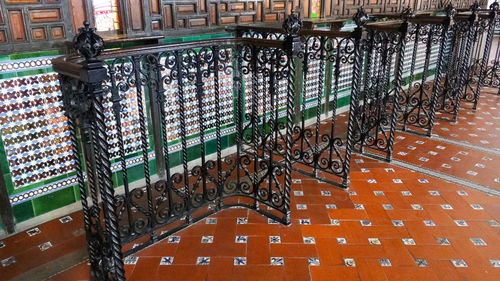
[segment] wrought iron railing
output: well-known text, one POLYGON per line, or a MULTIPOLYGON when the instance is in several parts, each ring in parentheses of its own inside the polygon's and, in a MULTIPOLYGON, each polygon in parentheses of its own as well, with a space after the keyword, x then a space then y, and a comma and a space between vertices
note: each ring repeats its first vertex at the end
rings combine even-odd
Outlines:
POLYGON ((368 148, 369 150, 383 153, 386 160, 391 161, 396 121, 396 112, 398 112, 398 98, 402 91, 401 83, 406 41, 405 40, 408 27, 407 16, 402 19, 383 22, 366 23, 367 35, 363 42, 366 59, 362 103, 353 109, 353 114, 358 116, 355 132, 355 137, 357 148, 362 153, 368 148))
MULTIPOLYGON (((296 63, 297 75, 299 75, 295 107, 295 124, 293 128, 292 153, 293 169, 299 172, 319 179, 347 189, 349 182, 350 155, 354 144, 353 133, 354 128, 351 124, 355 121, 350 119, 346 127, 343 122, 337 125, 337 104, 342 91, 349 91, 351 95, 351 104, 356 102, 359 95, 359 79, 355 78, 361 76, 362 56, 355 54, 359 51, 362 32, 362 28, 358 28, 353 32, 347 32, 336 30, 321 30, 303 29, 298 33, 302 47, 298 54, 298 59, 296 63), (339 177, 337 181, 320 176, 318 172, 324 172, 339 177), (352 79, 344 79, 347 74, 352 79)), ((240 38, 261 38, 275 40, 281 40, 286 36, 282 29, 269 27, 249 26, 237 26, 235 31, 240 38)), ((264 90, 271 81, 264 75, 264 90)), ((261 113, 264 118, 269 113, 265 106, 261 113)), ((284 155, 282 150, 277 147, 276 154, 280 156, 284 155)), ((262 104, 266 103, 264 98, 262 104)))
POLYGON ((470 59, 466 63, 467 73, 464 92, 461 97, 462 100, 472 104, 473 109, 477 108, 481 86, 480 80, 482 82, 486 75, 485 75, 489 54, 493 40, 493 38, 498 11, 498 3, 494 2, 490 7, 490 9, 485 10, 474 7, 477 11, 477 18, 472 25, 471 29, 472 43, 470 59))
POLYGON ((445 16, 419 15, 409 18, 410 26, 406 38, 407 44, 411 42, 409 76, 403 83, 404 90, 400 96, 400 110, 397 114, 397 120, 402 130, 405 131, 410 130, 417 133, 424 133, 428 136, 431 136, 435 116, 436 98, 441 89, 441 82, 443 63, 443 59, 445 51, 448 34, 455 12, 450 5, 445 16), (416 76, 417 56, 420 48, 425 50, 423 62, 423 67, 419 72, 419 80, 416 76), (433 62, 435 63, 434 76, 430 75, 430 67, 433 62))
MULTIPOLYGON (((87 24, 75 39, 75 45, 80 54, 54 60, 54 70, 59 73, 80 192, 93 279, 124 280, 123 258, 189 225, 225 208, 247 207, 284 224, 290 224, 290 190, 292 169, 344 188, 348 187, 351 152, 355 150, 391 161, 397 120, 404 128, 411 126, 425 129, 430 136, 434 119, 434 107, 456 119, 461 98, 468 89, 470 63, 482 58, 479 77, 483 74, 486 51, 471 55, 477 19, 477 6, 468 14, 455 15, 456 24, 452 25, 453 9, 449 6, 446 16, 412 15, 406 10, 398 20, 376 21, 377 17, 370 18, 361 7, 354 18, 357 26, 352 33, 336 30, 301 30, 302 24, 296 15, 289 15, 282 28, 236 27, 236 37, 103 51, 103 41, 87 24), (350 92, 347 126, 337 120, 337 105, 342 89, 350 92), (426 45, 421 80, 416 82, 416 54, 421 42, 426 45), (136 161, 142 169, 139 181, 129 180, 130 165, 125 156, 136 155, 136 161), (413 40, 408 83, 404 83, 405 47, 413 40), (435 44, 439 45, 434 78, 428 73, 435 44), (234 145, 226 145, 223 137, 228 132, 234 132, 234 145), (119 163, 121 170, 113 175, 111 163, 119 163), (321 176, 324 172, 335 176, 328 179, 321 176)), ((490 33, 498 8, 497 4, 488 15, 490 33)), ((489 49, 491 38, 488 32, 485 45, 489 49)), ((474 88, 475 103, 480 84, 474 88)))
POLYGON ((438 93, 436 109, 441 115, 441 119, 454 122, 456 121, 462 95, 465 89, 467 78, 467 67, 466 65, 470 58, 473 39, 473 27, 476 20, 476 12, 475 9, 470 13, 457 14, 454 18, 454 25, 450 28, 449 43, 449 48, 444 60, 445 64, 444 71, 445 71, 443 91, 438 93))
POLYGON ((500 35, 500 17, 498 17, 498 13, 499 6, 498 2, 495 2, 490 5, 490 10, 493 10, 497 12, 496 16, 490 24, 489 28, 493 28, 492 34, 488 32, 487 36, 491 36, 490 37, 490 41, 489 50, 487 43, 484 51, 487 58, 483 68, 482 77, 478 77, 477 80, 480 81, 480 85, 486 87, 497 88, 499 89, 497 93, 500 94, 500 35))
MULTIPOLYGON (((291 138, 294 95, 294 59, 299 47, 293 34, 298 29, 295 17, 289 17, 286 36, 284 41, 238 38, 232 38, 133 48, 102 52, 102 41, 87 24, 75 40, 75 45, 83 57, 75 56, 54 60, 54 69, 59 73, 74 155, 79 155, 78 130, 81 136, 83 162, 76 156, 77 172, 85 223, 91 268, 96 279, 124 280, 124 275, 122 258, 166 237, 184 227, 222 209, 236 206, 250 208, 272 219, 286 224, 290 224, 291 138), (244 119, 243 75, 250 75, 254 79, 263 73, 269 73, 271 80, 285 80, 286 90, 285 114, 282 122, 277 113, 267 116, 267 126, 261 126, 261 121, 255 110, 244 119), (236 109, 234 124, 236 131, 236 150, 226 154, 222 150, 222 107, 220 79, 225 75, 231 75, 236 98, 230 100, 236 109), (140 162, 143 167, 143 184, 138 186, 128 180, 125 155, 131 152, 124 138, 127 118, 132 106, 138 115, 138 123, 134 125, 139 131, 139 138, 132 141, 140 143, 140 162), (190 134, 197 134, 200 142, 199 161, 193 165, 188 160, 188 153, 192 153, 188 143, 190 134), (170 152, 175 144, 180 145, 181 165, 177 170, 171 165, 170 152), (207 133, 210 129, 215 131, 215 157, 207 155, 207 133), (166 107, 173 107, 180 126, 172 130, 166 107), (162 172, 152 163, 150 146, 158 147, 155 157, 164 163, 162 172), (122 172, 114 176, 109 168, 115 155, 121 164, 122 172), (117 143, 110 143, 109 128, 111 123, 111 128, 118 131, 117 143), (121 182, 124 188, 123 194, 116 194, 113 188, 115 180, 121 182), (268 151, 279 146, 283 153, 281 159, 277 159, 268 151), (284 137, 279 141, 274 133, 278 127, 285 129, 284 137), (129 242, 140 243, 132 249, 129 242), (189 91, 194 91, 189 101, 189 91)), ((270 107, 277 108, 276 83, 272 83, 265 95, 270 96, 270 107)), ((252 96, 258 95, 258 89, 253 88, 252 96)))

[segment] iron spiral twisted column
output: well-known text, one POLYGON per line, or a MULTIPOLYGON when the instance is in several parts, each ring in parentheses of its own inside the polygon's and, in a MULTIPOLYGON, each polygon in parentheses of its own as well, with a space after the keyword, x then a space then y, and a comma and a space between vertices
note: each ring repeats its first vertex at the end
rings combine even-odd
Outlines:
POLYGON ((294 14, 290 14, 283 23, 283 28, 287 34, 286 39, 287 71, 287 87, 286 110, 286 135, 285 142, 286 146, 285 159, 285 173, 284 196, 285 224, 291 224, 290 199, 291 178, 292 162, 292 146, 293 124, 293 120, 295 100, 295 59, 301 47, 300 39, 297 35, 303 25, 302 21, 294 14))
POLYGON ((354 17, 354 20, 357 26, 354 31, 354 61, 352 78, 353 82, 351 87, 350 110, 349 109, 348 127, 344 167, 345 173, 343 177, 343 185, 347 188, 349 185, 349 174, 352 148, 354 149, 356 124, 358 123, 357 114, 359 111, 359 98, 361 82, 363 55, 361 41, 363 34, 363 26, 368 22, 369 18, 362 7, 360 7, 354 17))
MULTIPOLYGON (((81 71, 82 94, 88 103, 88 109, 82 118, 89 122, 90 136, 94 155, 91 159, 93 163, 89 164, 95 168, 97 177, 99 190, 103 204, 104 221, 105 229, 103 232, 104 244, 102 245, 106 250, 101 252, 103 256, 104 276, 96 276, 108 280, 125 280, 123 257, 121 250, 121 240, 118 225, 118 218, 115 212, 115 202, 110 159, 103 103, 104 93, 102 85, 107 76, 107 70, 103 67, 103 62, 97 59, 104 48, 104 42, 101 37, 96 34, 94 29, 90 27, 88 22, 84 22, 84 28, 80 28, 78 37, 76 36, 73 43, 76 50, 85 57, 85 62, 81 71)), ((97 204, 94 199, 93 197, 94 204, 97 204)), ((97 191, 94 195, 97 196, 97 191)), ((99 206, 92 206, 96 208, 99 206)))
POLYGON ((495 2, 490 5, 490 10, 487 35, 484 50, 483 57, 481 61, 479 76, 476 89, 475 88, 473 108, 476 111, 479 98, 480 91, 482 82, 486 73, 486 69, 489 56, 493 39, 495 28, 495 21, 496 23, 499 7, 499 2, 495 2))
POLYGON ((435 118, 435 108, 437 104, 437 98, 442 89, 441 84, 441 80, 443 77, 443 70, 445 63, 444 61, 445 57, 445 53, 446 45, 448 41, 448 37, 450 26, 452 23, 453 17, 456 13, 455 8, 451 4, 446 7, 447 20, 443 27, 440 37, 441 41, 438 54, 434 81, 431 98, 431 102, 430 106, 432 110, 430 111, 429 118, 429 122, 430 126, 427 132, 427 137, 432 135, 433 126, 435 118))

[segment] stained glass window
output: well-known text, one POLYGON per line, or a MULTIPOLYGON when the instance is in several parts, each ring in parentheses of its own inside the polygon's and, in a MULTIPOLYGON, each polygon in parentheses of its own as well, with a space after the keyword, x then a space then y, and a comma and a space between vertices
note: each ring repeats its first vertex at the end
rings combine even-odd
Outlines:
POLYGON ((94 11, 95 24, 97 31, 103 32, 110 31, 116 31, 120 29, 119 13, 118 0, 92 0, 94 11))

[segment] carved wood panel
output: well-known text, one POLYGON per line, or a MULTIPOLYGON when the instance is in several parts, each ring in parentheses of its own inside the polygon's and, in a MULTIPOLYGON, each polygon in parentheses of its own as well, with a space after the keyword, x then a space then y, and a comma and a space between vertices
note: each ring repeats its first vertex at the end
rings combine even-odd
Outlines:
POLYGON ((27 51, 45 49, 56 46, 62 45, 64 40, 71 39, 74 35, 72 28, 72 21, 69 6, 67 0, 0 0, 0 55, 9 53, 27 51))
MULTIPOLYGON (((322 0, 325 2, 323 6, 325 11, 324 13, 324 17, 331 17, 340 15, 344 16, 349 15, 354 15, 356 11, 359 7, 363 6, 368 13, 389 13, 398 12, 407 7, 420 11, 429 10, 441 9, 447 5, 451 1, 456 8, 467 8, 475 1, 467 0, 322 0)), ((488 1, 482 0, 480 2, 483 6, 488 1)))
MULTIPOLYGON (((368 13, 384 13, 397 12, 408 6, 416 10, 438 9, 445 6, 450 0, 119 0, 122 31, 130 36, 139 35, 161 34, 179 36, 185 36, 191 33, 203 33, 211 29, 221 29, 227 25, 266 22, 270 23, 282 21, 287 13, 293 11, 305 18, 311 17, 314 13, 322 17, 347 16, 353 15, 362 5, 368 13)), ((87 19, 93 24, 92 0, 0 0, 0 54, 4 54, 14 51, 45 49, 62 44, 66 40, 71 40, 78 28, 82 26, 82 22, 87 19)), ((468 8, 473 0, 452 0, 456 8, 468 8)), ((486 4, 486 0, 480 2, 486 4)))

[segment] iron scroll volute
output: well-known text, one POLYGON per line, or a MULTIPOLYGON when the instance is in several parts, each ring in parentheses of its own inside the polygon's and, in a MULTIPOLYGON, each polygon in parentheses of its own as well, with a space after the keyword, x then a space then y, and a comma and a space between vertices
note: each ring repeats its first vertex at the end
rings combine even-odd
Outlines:
POLYGON ((97 58, 101 53, 104 49, 104 40, 99 35, 95 33, 95 28, 91 28, 88 21, 84 21, 84 27, 79 29, 79 34, 74 37, 73 44, 73 48, 80 54, 85 57, 88 62, 92 62, 97 61, 97 58))

